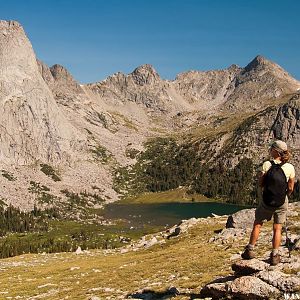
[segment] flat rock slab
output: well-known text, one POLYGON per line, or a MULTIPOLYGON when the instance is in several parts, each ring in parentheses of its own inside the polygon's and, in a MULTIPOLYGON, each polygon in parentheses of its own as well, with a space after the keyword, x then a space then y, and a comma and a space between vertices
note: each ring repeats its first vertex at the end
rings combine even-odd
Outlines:
POLYGON ((234 281, 228 284, 228 292, 233 298, 240 299, 245 299, 249 300, 256 299, 277 299, 282 294, 278 289, 268 284, 260 279, 256 277, 250 276, 244 276, 234 280, 234 281))
POLYGON ((236 262, 232 265, 232 269, 235 273, 236 276, 249 275, 262 271, 266 270, 269 268, 269 264, 266 263, 266 262, 253 258, 255 259, 247 260, 241 260, 236 262))
POLYGON ((254 275, 256 277, 273 286, 284 292, 290 292, 288 293, 299 292, 300 290, 300 279, 298 276, 288 275, 282 272, 274 270, 275 271, 262 271, 254 275))
POLYGON ((213 299, 220 299, 224 298, 233 299, 245 299, 249 300, 266 299, 277 299, 281 294, 280 290, 268 284, 262 280, 256 277, 250 276, 244 276, 231 280, 221 283, 212 283, 207 285, 201 290, 200 295, 202 297, 210 297, 213 299))

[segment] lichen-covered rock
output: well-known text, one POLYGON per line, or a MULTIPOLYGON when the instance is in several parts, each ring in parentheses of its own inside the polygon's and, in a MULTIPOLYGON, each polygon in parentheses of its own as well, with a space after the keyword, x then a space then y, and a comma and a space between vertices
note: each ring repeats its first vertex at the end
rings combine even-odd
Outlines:
POLYGON ((296 292, 300 290, 300 279, 298 276, 288 275, 282 272, 276 270, 274 270, 269 271, 262 271, 254 275, 256 276, 256 277, 273 286, 284 292, 296 292))
POLYGON ((244 299, 249 300, 266 299, 276 299, 281 294, 279 290, 275 287, 268 284, 262 280, 256 277, 250 276, 244 276, 236 278, 232 277, 224 278, 220 278, 219 282, 213 282, 206 285, 200 292, 201 297, 210 297, 213 299, 244 299))
POLYGON ((236 279, 228 284, 228 294, 232 297, 236 299, 254 300, 261 299, 276 299, 281 295, 280 291, 276 288, 266 283, 260 279, 256 277, 250 276, 244 276, 236 279))

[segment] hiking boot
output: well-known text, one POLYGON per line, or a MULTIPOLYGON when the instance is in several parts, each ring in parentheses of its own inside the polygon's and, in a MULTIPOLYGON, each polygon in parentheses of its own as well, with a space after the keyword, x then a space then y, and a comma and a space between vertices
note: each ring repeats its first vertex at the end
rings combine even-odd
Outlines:
POLYGON ((244 251, 241 255, 242 258, 247 260, 255 258, 255 254, 253 249, 249 249, 247 246, 244 251))
POLYGON ((280 254, 275 254, 275 255, 272 253, 271 252, 270 259, 270 264, 271 266, 275 266, 281 262, 280 254))

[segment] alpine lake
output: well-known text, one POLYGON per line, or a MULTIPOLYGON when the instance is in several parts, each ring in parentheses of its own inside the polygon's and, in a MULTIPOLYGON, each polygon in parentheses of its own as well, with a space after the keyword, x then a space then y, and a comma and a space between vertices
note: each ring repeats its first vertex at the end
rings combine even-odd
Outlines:
POLYGON ((212 214, 219 215, 227 215, 232 214, 242 209, 250 207, 238 205, 213 202, 191 202, 187 203, 175 202, 170 203, 153 203, 149 204, 141 203, 127 204, 113 203, 106 206, 103 213, 104 218, 110 220, 115 221, 120 220, 123 224, 123 226, 133 230, 138 229, 136 230, 155 228, 160 229, 172 226, 178 223, 182 220, 192 218, 203 218, 212 216, 212 214))
POLYGON ((50 219, 46 230, 26 232, 18 232, 7 234, 0 239, 0 257, 4 258, 18 255, 30 252, 33 253, 50 253, 57 252, 74 251, 80 246, 82 250, 95 248, 106 249, 110 249, 117 248, 130 241, 138 239, 147 234, 162 231, 177 224, 182 220, 195 217, 196 218, 212 216, 212 214, 221 215, 229 215, 247 207, 238 205, 214 202, 161 202, 151 203, 127 203, 117 202, 106 205, 104 209, 100 209, 99 214, 105 220, 106 224, 102 224, 97 222, 81 222, 69 220, 50 219))

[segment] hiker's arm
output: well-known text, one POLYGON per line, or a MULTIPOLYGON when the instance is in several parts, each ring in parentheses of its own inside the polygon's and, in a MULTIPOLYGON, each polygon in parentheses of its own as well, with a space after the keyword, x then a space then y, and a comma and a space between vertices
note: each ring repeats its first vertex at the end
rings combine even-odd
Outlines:
POLYGON ((293 191, 294 190, 295 178, 290 178, 288 181, 288 189, 287 194, 288 196, 291 195, 291 194, 293 191))
POLYGON ((261 171, 258 175, 258 183, 261 188, 264 187, 264 183, 265 173, 261 171))
POLYGON ((271 166, 271 162, 269 161, 265 161, 263 164, 261 169, 259 173, 258 174, 258 181, 259 187, 263 188, 264 186, 264 184, 265 176, 267 172, 270 168, 271 166))

